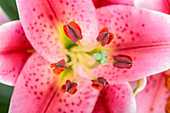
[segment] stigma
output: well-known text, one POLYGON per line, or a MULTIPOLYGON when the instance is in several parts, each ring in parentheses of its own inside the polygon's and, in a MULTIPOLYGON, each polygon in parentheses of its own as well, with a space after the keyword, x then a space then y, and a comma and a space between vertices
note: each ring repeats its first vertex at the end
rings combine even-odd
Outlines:
POLYGON ((82 46, 83 40, 82 31, 80 27, 76 22, 72 21, 69 23, 64 25, 63 28, 63 33, 65 33, 65 38, 70 41, 63 43, 66 44, 71 45, 70 48, 66 48, 64 44, 65 53, 68 58, 67 62, 63 59, 62 59, 56 63, 51 63, 51 67, 53 71, 56 75, 61 75, 66 80, 65 84, 61 86, 61 91, 63 92, 67 92, 72 95, 73 95, 78 91, 77 86, 79 85, 75 82, 78 71, 79 64, 83 65, 82 66, 88 74, 91 79, 92 83, 91 85, 94 89, 98 90, 102 90, 104 86, 105 87, 109 85, 108 81, 105 78, 101 77, 96 78, 91 72, 91 69, 93 69, 97 67, 101 64, 103 66, 107 64, 108 63, 113 63, 113 67, 115 67, 123 69, 130 69, 132 66, 132 59, 130 56, 126 55, 120 55, 114 56, 112 61, 107 60, 107 55, 113 51, 108 51, 109 44, 111 44, 111 43, 114 38, 114 34, 110 32, 108 28, 106 27, 100 30, 100 31, 96 39, 98 41, 95 45, 82 46), (64 75, 69 73, 71 76, 71 80, 69 76, 69 80, 66 75, 64 75), (60 74, 63 73, 65 74, 60 74))

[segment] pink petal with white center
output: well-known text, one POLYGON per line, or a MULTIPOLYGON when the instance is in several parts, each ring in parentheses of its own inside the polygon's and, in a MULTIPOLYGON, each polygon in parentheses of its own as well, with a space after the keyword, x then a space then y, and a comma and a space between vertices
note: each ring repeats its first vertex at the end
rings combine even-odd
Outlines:
POLYGON ((93 2, 96 8, 98 8, 110 5, 129 5, 133 6, 134 4, 134 0, 93 0, 93 2))
POLYGON ((127 84, 115 84, 117 85, 113 85, 105 86, 102 90, 99 96, 93 111, 92 113, 135 113, 136 111, 136 107, 135 98, 131 89, 129 85, 127 84))
POLYGON ((66 24, 70 22, 70 21, 74 21, 81 27, 82 31, 83 38, 82 42, 83 42, 82 44, 88 45, 88 43, 91 44, 94 42, 96 42, 96 37, 98 34, 98 26, 97 19, 95 11, 95 8, 92 1, 90 0, 50 0, 50 2, 51 6, 55 13, 57 18, 57 21, 63 23, 61 24, 66 24), (92 40, 89 40, 90 39, 92 40))
POLYGON ((112 63, 108 64, 104 66, 99 66, 93 70, 93 74, 98 77, 99 76, 105 78, 110 82, 114 83, 119 82, 132 81, 141 78, 167 70, 170 66, 170 59, 169 61, 170 55, 170 35, 169 31, 170 27, 170 16, 162 13, 146 10, 141 9, 128 6, 118 5, 120 6, 110 6, 97 9, 98 16, 100 28, 104 26, 108 27, 110 32, 114 33, 116 35, 114 40, 110 46, 114 50, 108 53, 108 59, 113 60, 113 56, 121 54, 131 56, 133 64, 131 69, 122 69, 114 68, 112 63))
POLYGON ((11 21, 9 19, 1 7, 0 8, 0 25, 6 22, 11 21))
POLYGON ((170 0, 134 0, 134 4, 136 7, 140 7, 149 9, 162 12, 165 13, 170 14, 170 0))
POLYGON ((156 75, 153 75, 149 77, 147 77, 147 84, 144 90, 137 94, 136 97, 137 109, 137 113, 165 113, 165 106, 167 102, 168 96, 170 96, 170 90, 169 92, 167 88, 166 90, 165 83, 165 76, 166 74, 170 74, 170 71, 166 71, 168 72, 164 72, 156 75))
POLYGON ((32 47, 26 38, 22 27, 20 21, 15 21, 11 22, 4 24, 0 27, 0 68, 0 82, 6 84, 10 85, 14 85, 21 70, 27 59, 27 58, 32 54, 27 52, 28 49, 32 49, 32 47))
POLYGON ((52 10, 48 0, 28 0, 30 1, 24 0, 17 0, 17 4, 18 6, 20 19, 25 32, 28 39, 37 52, 39 53, 49 61, 52 63, 59 61, 61 59, 66 58, 62 51, 63 44, 60 40, 62 35, 60 31, 62 28, 57 21, 57 17, 56 19, 54 12, 53 14, 53 8, 52 10))
POLYGON ((19 112, 26 113, 53 113, 64 112, 68 113, 74 111, 78 113, 85 110, 91 112, 97 98, 98 92, 94 90, 88 86, 88 81, 85 80, 80 78, 77 78, 78 87, 78 91, 75 95, 71 95, 67 93, 68 92, 64 93, 61 92, 61 88, 57 86, 58 84, 56 76, 52 71, 50 68, 50 63, 48 62, 37 53, 34 53, 29 59, 25 65, 19 77, 15 86, 11 102, 9 113, 21 113, 19 112), (88 105, 91 107, 86 108, 87 106, 88 105))

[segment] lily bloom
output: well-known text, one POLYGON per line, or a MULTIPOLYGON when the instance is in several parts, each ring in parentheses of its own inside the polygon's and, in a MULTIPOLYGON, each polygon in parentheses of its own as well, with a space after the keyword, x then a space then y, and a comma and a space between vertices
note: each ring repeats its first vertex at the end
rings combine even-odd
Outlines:
MULTIPOLYGON (((125 112, 134 113, 136 108, 133 94, 129 86, 126 82, 166 70, 170 67, 170 63, 169 59, 170 41, 168 29, 169 29, 169 16, 164 14, 122 5, 104 7, 96 10, 91 0, 81 1, 76 0, 70 1, 60 0, 42 1, 38 0, 34 1, 18 0, 17 4, 22 25, 25 33, 29 41, 36 51, 28 60, 24 66, 17 80, 12 98, 9 112, 13 113, 20 112, 28 113, 29 112, 48 112, 50 113, 61 112, 65 113, 70 112, 90 113, 88 112, 114 112, 121 113, 125 112), (102 48, 108 52, 107 60, 113 60, 113 56, 119 56, 117 61, 121 64, 127 61, 120 59, 120 54, 130 56, 133 62, 132 69, 119 69, 120 65, 116 67, 113 66, 113 62, 105 65, 92 66, 87 64, 94 60, 92 54, 97 53, 91 50, 100 49, 100 45, 97 44, 96 38, 99 32, 104 27, 108 27, 110 32, 115 33, 115 37, 109 45, 106 45, 102 48), (74 45, 71 40, 67 40, 68 38, 64 33, 62 26, 69 23, 71 21, 75 21, 82 29, 82 34, 83 38, 78 44, 74 45), (51 70, 50 65, 61 60, 64 59, 68 63, 74 61, 71 65, 70 71, 64 71, 58 76, 51 70), (73 96, 67 93, 62 93, 60 88, 65 82, 68 79, 73 80, 78 84, 77 91, 73 96), (91 79, 100 77, 105 78, 110 85, 103 87, 98 98, 99 92, 90 86, 91 79), (76 46, 81 45, 83 49, 81 50, 76 46), (93 46, 96 42, 97 46, 93 46), (113 94, 113 98, 109 96, 113 94), (75 71, 78 74, 74 74, 75 71)), ((13 30, 13 28, 7 23, 2 31, 13 30)), ((63 91, 69 92, 67 88, 63 91)), ((128 57, 128 62, 132 62, 128 57)), ((61 66, 65 65, 63 62, 61 66)))
POLYGON ((170 111, 170 70, 166 71, 159 74, 153 75, 149 77, 147 77, 147 83, 145 88, 141 92, 136 95, 137 111, 137 113, 152 113, 150 112, 157 113, 169 113, 170 111))
POLYGON ((165 0, 93 0, 93 2, 96 8, 99 8, 104 6, 113 5, 127 5, 131 6, 140 7, 148 9, 157 11, 165 13, 170 14, 170 3, 169 5, 170 1, 169 0, 163 1, 165 0))

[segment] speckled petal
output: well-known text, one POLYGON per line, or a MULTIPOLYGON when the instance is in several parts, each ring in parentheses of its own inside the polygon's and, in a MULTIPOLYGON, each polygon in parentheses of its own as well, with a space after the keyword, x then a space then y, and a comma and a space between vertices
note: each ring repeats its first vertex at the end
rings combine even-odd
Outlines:
POLYGON ((93 0, 93 2, 96 8, 98 8, 110 5, 122 5, 120 4, 125 5, 132 5, 133 7, 134 3, 134 0, 93 0))
POLYGON ((94 89, 90 86, 91 83, 92 82, 83 78, 78 77, 76 81, 74 81, 78 84, 77 89, 78 90, 74 95, 70 95, 68 92, 64 93, 63 94, 60 90, 55 94, 56 98, 54 98, 48 110, 47 109, 47 113, 75 113, 91 113, 95 105, 98 95, 99 91, 98 91, 94 89))
POLYGON ((88 43, 93 44, 91 43, 96 42, 96 37, 98 34, 98 29, 97 20, 95 12, 95 8, 91 0, 50 0, 51 7, 55 10, 53 11, 57 13, 56 14, 58 21, 62 23, 62 24, 66 24, 72 21, 76 22, 81 28, 82 30, 83 39, 82 40, 83 44, 87 45, 88 43), (88 39, 90 38, 91 40, 88 39))
POLYGON ((14 85, 19 74, 21 70, 27 59, 27 58, 32 54, 27 52, 28 49, 32 49, 32 47, 26 38, 22 27, 20 21, 15 21, 11 22, 4 24, 0 27, 0 68, 0 82, 6 84, 10 85, 14 85))
POLYGON ((50 63, 45 60, 37 53, 34 53, 27 61, 16 83, 12 97, 10 105, 9 113, 21 113, 19 112, 26 113, 40 113, 44 111, 48 105, 48 103, 52 100, 50 100, 57 87, 57 81, 56 76, 52 71, 50 68, 50 63))
POLYGON ((97 9, 98 17, 99 21, 100 29, 104 26, 108 27, 110 32, 112 32, 116 35, 114 40, 109 48, 113 48, 113 52, 108 53, 108 59, 112 60, 113 56, 120 54, 131 56, 133 64, 131 69, 127 70, 128 69, 122 69, 114 68, 111 63, 103 66, 99 66, 93 70, 93 74, 98 77, 99 76, 103 77, 103 78, 107 79, 110 84, 120 82, 136 80, 143 77, 158 73, 165 70, 169 69, 170 65, 170 37, 169 28, 170 30, 170 16, 162 13, 132 7, 128 6, 119 5, 115 6, 110 6, 97 9))
POLYGON ((63 58, 67 59, 66 58, 62 51, 63 44, 61 41, 61 39, 62 35, 60 31, 62 28, 62 27, 57 20, 57 18, 55 14, 51 8, 51 5, 50 5, 48 0, 28 0, 30 1, 24 0, 17 0, 17 4, 19 12, 20 19, 27 37, 30 42, 37 52, 47 59, 47 60, 51 62, 51 63, 56 62, 63 58))
POLYGON ((162 12, 165 13, 170 14, 170 0, 134 0, 134 4, 136 7, 140 7, 149 9, 162 12))
POLYGON ((135 98, 131 89, 129 85, 127 84, 119 84, 115 85, 110 85, 103 88, 99 96, 93 111, 92 113, 136 113, 136 107, 135 98))
POLYGON ((15 86, 11 102, 9 113, 21 113, 19 112, 26 113, 57 113, 61 112, 63 113, 67 113, 71 112, 82 113, 82 111, 86 113, 90 113, 92 111, 99 92, 95 90, 93 90, 90 86, 90 82, 92 81, 87 81, 84 79, 78 77, 76 81, 75 81, 78 85, 77 89, 79 89, 77 93, 73 95, 71 95, 67 92, 63 93, 60 87, 58 87, 57 77, 52 71, 50 68, 50 63, 48 62, 37 53, 34 53, 29 59, 25 65, 19 77, 15 86), (89 106, 88 108, 86 107, 89 106))
POLYGON ((165 106, 167 102, 168 97, 170 93, 170 90, 169 92, 167 88, 166 90, 165 83, 165 76, 166 74, 170 74, 170 70, 156 75, 153 75, 149 77, 147 77, 147 84, 144 90, 137 94, 136 97, 137 109, 137 113, 152 113, 150 112, 157 113, 165 113, 165 106))
POLYGON ((95 13, 95 9, 91 0, 82 1, 76 0, 72 1, 66 0, 48 0, 44 1, 40 0, 28 0, 30 1, 24 0, 17 0, 17 3, 19 11, 20 19, 21 21, 27 36, 29 40, 35 49, 43 56, 48 60, 51 62, 55 62, 61 59, 61 58, 65 58, 66 60, 66 56, 64 55, 62 50, 63 44, 60 40, 62 36, 61 32, 62 26, 63 24, 67 24, 71 21, 75 21, 82 29, 84 40, 91 42, 90 37, 94 41, 96 41, 94 37, 97 35, 97 22, 95 13))

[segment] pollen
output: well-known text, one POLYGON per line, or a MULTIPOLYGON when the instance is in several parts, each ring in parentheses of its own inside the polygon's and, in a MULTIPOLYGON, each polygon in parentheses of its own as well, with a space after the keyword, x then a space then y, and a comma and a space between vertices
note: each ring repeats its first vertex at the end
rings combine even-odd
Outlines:
POLYGON ((70 80, 67 80, 65 84, 63 86, 62 84, 61 91, 63 92, 67 92, 72 95, 74 95, 77 91, 77 83, 73 82, 72 84, 70 80))
POLYGON ((60 75, 64 70, 68 70, 68 69, 65 65, 64 67, 65 63, 65 60, 64 59, 60 60, 60 61, 56 63, 52 63, 50 66, 53 70, 53 71, 56 75, 60 75))
POLYGON ((100 31, 96 39, 98 42, 94 44, 92 42, 92 45, 87 45, 82 41, 85 41, 81 39, 83 39, 82 31, 80 27, 76 22, 72 21, 67 24, 63 25, 62 33, 62 40, 64 45, 62 48, 64 54, 68 59, 65 63, 65 61, 66 60, 62 59, 56 63, 52 63, 50 66, 56 75, 60 75, 61 79, 60 83, 62 83, 64 79, 68 81, 64 82, 66 83, 61 85, 61 90, 62 92, 66 92, 72 95, 73 95, 78 91, 77 84, 75 81, 79 79, 76 78, 78 74, 79 64, 82 66, 89 76, 91 78, 92 82, 91 86, 97 90, 102 90, 103 88, 104 87, 109 85, 109 84, 106 79, 105 79, 101 77, 96 78, 91 71, 93 69, 99 66, 100 65, 105 65, 108 63, 113 63, 113 66, 119 68, 123 68, 130 69, 132 66, 132 59, 130 56, 124 55, 120 55, 114 56, 112 60, 110 62, 107 58, 107 54, 108 55, 112 54, 109 52, 113 52, 113 49, 106 46, 104 45, 107 45, 111 43, 114 38, 114 34, 110 32, 108 28, 106 27, 100 30, 100 31), (65 35, 63 35, 64 32, 65 35))
POLYGON ((63 26, 63 29, 67 37, 70 38, 73 43, 74 43, 78 42, 76 41, 83 38, 81 29, 79 25, 73 21, 72 21, 68 24, 63 26))
POLYGON ((170 74, 168 74, 167 76, 166 74, 165 81, 165 86, 169 91, 170 89, 170 74))
POLYGON ((132 66, 132 58, 130 56, 124 55, 118 55, 113 57, 114 61, 113 66, 119 68, 126 69, 130 69, 132 66))
POLYGON ((114 34, 113 34, 109 32, 107 27, 105 27, 102 29, 101 30, 99 33, 98 37, 96 39, 97 41, 101 41, 102 46, 105 46, 106 44, 110 44, 111 42, 114 38, 114 34))
POLYGON ((170 95, 167 100, 166 106, 165 109, 165 113, 170 113, 170 95))
POLYGON ((97 80, 92 80, 92 85, 91 86, 97 90, 103 90, 101 89, 105 86, 108 86, 110 84, 106 81, 107 80, 101 77, 98 77, 97 80))

